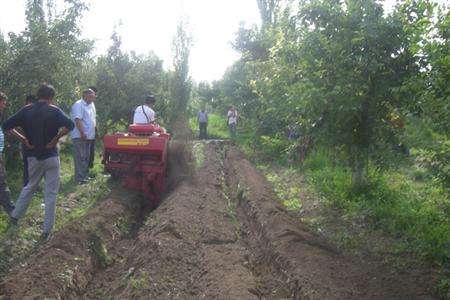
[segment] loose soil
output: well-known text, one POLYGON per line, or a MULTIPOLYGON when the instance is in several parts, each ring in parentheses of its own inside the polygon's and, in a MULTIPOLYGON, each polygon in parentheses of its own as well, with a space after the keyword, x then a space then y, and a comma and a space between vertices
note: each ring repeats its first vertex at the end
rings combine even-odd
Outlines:
POLYGON ((203 159, 198 163, 186 162, 186 158, 191 156, 181 144, 173 149, 169 183, 172 189, 165 197, 159 207, 150 212, 145 211, 137 198, 119 188, 81 219, 70 223, 24 262, 10 270, 1 286, 1 293, 8 299, 40 298, 77 299, 263 299, 434 299, 428 288, 432 281, 427 274, 410 271, 396 271, 380 262, 369 259, 362 261, 339 251, 311 231, 280 204, 269 183, 234 147, 219 141, 208 141, 203 148, 203 159))

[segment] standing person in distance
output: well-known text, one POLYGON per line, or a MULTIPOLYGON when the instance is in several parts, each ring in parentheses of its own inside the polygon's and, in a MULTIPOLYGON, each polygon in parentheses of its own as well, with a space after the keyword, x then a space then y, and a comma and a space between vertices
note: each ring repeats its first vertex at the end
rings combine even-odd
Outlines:
POLYGON ((207 129, 208 119, 208 115, 205 111, 205 108, 202 108, 200 112, 198 114, 197 118, 199 125, 199 139, 207 139, 207 129))
POLYGON ((89 163, 92 143, 95 141, 97 129, 96 128, 96 109, 94 104, 95 96, 95 92, 91 89, 85 89, 82 94, 82 98, 73 104, 71 112, 71 117, 75 124, 75 127, 71 133, 71 137, 73 142, 74 152, 75 181, 79 184, 84 184, 91 179, 88 175, 89 163))
POLYGON ((236 134, 237 116, 237 112, 234 106, 232 105, 231 105, 227 113, 228 122, 228 126, 231 138, 235 138, 236 134))
POLYGON ((45 178, 44 196, 45 210, 45 215, 43 228, 42 239, 47 241, 55 223, 56 204, 56 200, 60 182, 60 161, 57 146, 59 139, 70 132, 74 128, 74 124, 58 107, 51 104, 55 95, 55 89, 50 85, 43 84, 37 92, 38 102, 24 107, 5 122, 2 127, 4 131, 9 131, 19 139, 26 147, 26 153, 28 164, 29 180, 27 184, 22 190, 16 203, 16 207, 11 214, 11 224, 17 224, 18 220, 24 216, 31 201, 34 192, 38 186, 42 178, 45 178), (23 130, 24 135, 20 134, 15 128, 19 127, 23 130))
POLYGON ((145 102, 134 110, 133 123, 136 124, 150 124, 155 122, 155 113, 153 109, 154 106, 156 101, 155 96, 151 95, 147 95, 145 98, 145 102))
MULTIPOLYGON (((6 180, 6 173, 3 160, 4 140, 4 133, 0 127, 0 204, 8 215, 10 215, 14 208, 14 206, 11 201, 11 197, 9 188, 7 187, 6 180)), ((6 94, 0 91, 0 119, 2 119, 3 112, 6 107, 7 103, 7 98, 6 94)))

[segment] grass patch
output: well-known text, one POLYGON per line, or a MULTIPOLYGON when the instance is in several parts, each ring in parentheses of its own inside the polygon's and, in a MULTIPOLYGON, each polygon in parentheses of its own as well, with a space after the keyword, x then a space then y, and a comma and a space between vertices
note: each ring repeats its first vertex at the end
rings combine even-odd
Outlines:
POLYGON ((431 262, 441 267, 450 266, 450 201, 447 193, 441 185, 431 181, 418 181, 400 171, 391 171, 387 173, 370 173, 370 184, 363 189, 355 189, 351 183, 351 175, 348 170, 338 166, 334 166, 323 154, 319 153, 307 159, 304 166, 306 174, 315 187, 325 198, 328 204, 342 209, 344 213, 350 216, 364 215, 372 228, 377 230, 381 229, 401 242, 404 251, 414 253, 423 259, 431 262))
MULTIPOLYGON (((221 116, 217 114, 212 113, 208 115, 208 122, 207 133, 208 139, 228 139, 230 138, 227 125, 227 119, 225 116, 221 116)), ((199 127, 198 122, 196 117, 192 117, 189 121, 189 125, 191 129, 194 133, 197 138, 199 135, 199 127)))
POLYGON ((300 195, 300 187, 296 185, 290 185, 285 179, 295 175, 296 171, 293 169, 286 169, 281 175, 273 171, 270 167, 261 165, 257 167, 263 170, 268 181, 272 183, 274 190, 278 196, 281 200, 284 206, 289 210, 293 211, 297 211, 301 210, 302 206, 300 195))

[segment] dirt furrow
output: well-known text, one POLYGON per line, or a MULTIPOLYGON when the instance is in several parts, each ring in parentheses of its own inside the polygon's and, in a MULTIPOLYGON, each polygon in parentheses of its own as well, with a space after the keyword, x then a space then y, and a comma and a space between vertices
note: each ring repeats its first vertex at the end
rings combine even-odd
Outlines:
MULTIPOLYGON (((7 299, 52 298, 60 299, 75 298, 83 291, 94 278, 99 269, 110 263, 112 258, 107 249, 112 248, 113 244, 121 240, 130 225, 134 223, 136 208, 121 200, 125 194, 117 191, 99 203, 82 219, 70 223, 63 229, 56 233, 54 237, 46 244, 39 248, 27 259, 22 263, 12 268, 1 285, 3 294, 7 299)), ((128 197, 133 198, 133 194, 125 193, 128 197)))
POLYGON ((429 288, 419 273, 415 275, 414 270, 395 271, 390 267, 369 259, 360 262, 340 252, 310 230, 298 220, 293 219, 279 203, 275 194, 266 180, 245 158, 243 154, 235 149, 231 149, 227 154, 226 161, 230 189, 234 197, 238 200, 237 211, 250 247, 255 270, 268 269, 280 276, 280 280, 284 281, 291 297, 295 299, 433 299, 429 292, 429 288))
POLYGON ((234 299, 255 299, 254 291, 256 284, 253 276, 246 266, 248 253, 238 240, 238 233, 229 211, 228 200, 222 189, 224 181, 220 158, 218 154, 220 145, 208 144, 205 150, 205 159, 204 164, 193 178, 186 180, 177 187, 150 216, 139 232, 137 238, 125 253, 126 260, 121 264, 117 264, 98 275, 95 282, 84 296, 88 298, 144 298, 148 297, 157 299, 178 298, 234 299), (118 288, 107 290, 108 285, 118 288))

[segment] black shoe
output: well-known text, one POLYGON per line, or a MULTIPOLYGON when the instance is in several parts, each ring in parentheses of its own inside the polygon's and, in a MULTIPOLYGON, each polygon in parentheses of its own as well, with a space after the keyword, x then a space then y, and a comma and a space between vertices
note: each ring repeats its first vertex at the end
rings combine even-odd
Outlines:
POLYGON ((5 234, 6 237, 11 238, 17 236, 19 227, 18 224, 18 219, 11 217, 10 216, 8 223, 5 234))
POLYGON ((83 185, 88 183, 88 181, 84 179, 82 180, 81 180, 77 182, 79 186, 80 185, 83 185))
POLYGON ((12 207, 6 208, 4 208, 4 209, 8 216, 12 218, 11 215, 11 214, 15 207, 13 205, 12 207))
POLYGON ((9 220, 9 224, 12 226, 18 226, 18 219, 15 218, 10 216, 9 220))
POLYGON ((40 237, 39 240, 39 241, 44 243, 50 240, 51 238, 51 233, 47 232, 43 232, 40 237))

